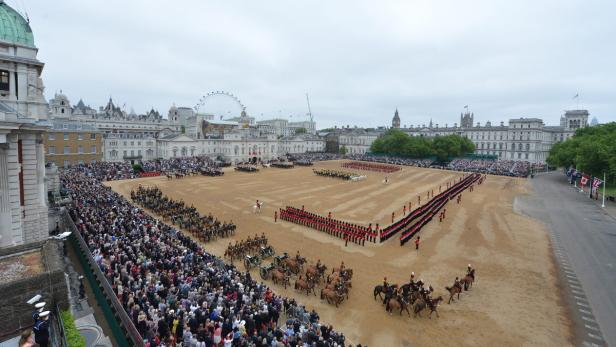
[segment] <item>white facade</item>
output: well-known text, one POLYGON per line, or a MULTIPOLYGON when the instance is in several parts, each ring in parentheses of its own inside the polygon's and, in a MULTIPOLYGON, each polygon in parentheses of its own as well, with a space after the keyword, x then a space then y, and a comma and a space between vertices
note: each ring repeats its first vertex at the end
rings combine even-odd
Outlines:
POLYGON ((37 49, 34 44, 31 30, 27 21, 5 3, 0 0, 0 10, 3 16, 11 16, 15 21, 0 23, 0 30, 4 35, 0 36, 0 248, 9 247, 43 240, 48 237, 48 211, 46 197, 43 134, 50 126, 46 120, 48 111, 46 102, 43 95, 44 86, 41 77, 43 63, 37 60, 37 49))
POLYGON ((339 148, 343 146, 347 149, 347 154, 365 154, 369 152, 372 144, 378 137, 379 133, 375 132, 371 132, 360 129, 354 129, 353 131, 340 133, 338 138, 339 144, 339 148))
POLYGON ((454 127, 434 125, 413 127, 402 129, 411 136, 442 136, 455 134, 469 138, 476 146, 475 154, 493 155, 500 159, 507 160, 521 160, 533 163, 544 163, 548 156, 551 146, 555 143, 563 141, 574 135, 576 129, 587 127, 588 114, 587 110, 574 110, 566 111, 561 120, 561 126, 545 126, 542 120, 537 118, 522 118, 510 119, 506 126, 503 121, 497 126, 492 126, 491 121, 482 126, 478 123, 473 125, 474 114, 470 113, 461 115, 461 127, 457 127, 457 122, 454 127))
POLYGON ((114 162, 119 162, 127 160, 152 160, 157 158, 157 141, 154 136, 142 133, 112 133, 106 135, 103 139, 103 161, 114 162))
POLYGON ((297 129, 301 128, 306 129, 306 133, 311 134, 316 134, 316 123, 313 121, 304 121, 290 122, 286 119, 278 118, 266 120, 256 122, 258 126, 262 128, 266 132, 280 136, 286 137, 295 135, 297 129))
POLYGON ((279 140, 279 147, 278 152, 280 155, 313 152, 321 152, 325 151, 325 140, 316 136, 307 134, 305 135, 300 134, 295 136, 284 137, 279 140))

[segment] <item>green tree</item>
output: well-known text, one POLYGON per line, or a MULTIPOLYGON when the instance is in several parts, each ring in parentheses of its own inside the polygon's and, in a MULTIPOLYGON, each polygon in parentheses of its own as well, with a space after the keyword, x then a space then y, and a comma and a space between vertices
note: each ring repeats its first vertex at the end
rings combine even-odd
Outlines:
POLYGON ((307 132, 306 128, 300 127, 301 128, 296 128, 295 131, 296 136, 298 134, 303 134, 307 133, 307 132))
POLYGON ((461 137, 457 135, 442 136, 432 139, 420 136, 410 136, 401 130, 397 129, 391 129, 372 143, 370 151, 373 153, 382 154, 395 155, 416 158, 423 158, 432 156, 436 156, 440 160, 445 160, 449 157, 461 156, 465 154, 474 152, 475 148, 474 144, 469 139, 461 137))
POLYGON ((601 177, 605 171, 609 182, 616 183, 616 122, 579 129, 578 129, 573 137, 552 146, 547 161, 549 165, 561 167, 566 167, 573 166, 582 171, 591 175, 601 177))
POLYGON ((345 145, 342 145, 339 149, 339 153, 343 155, 346 155, 348 151, 348 150, 345 145))

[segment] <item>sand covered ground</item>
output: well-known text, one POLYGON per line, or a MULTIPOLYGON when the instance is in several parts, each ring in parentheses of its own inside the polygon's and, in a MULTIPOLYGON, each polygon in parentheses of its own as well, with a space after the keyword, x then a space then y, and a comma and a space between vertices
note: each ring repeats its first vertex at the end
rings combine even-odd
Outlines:
MULTIPOLYGON (((211 213, 223 220, 232 220, 239 228, 233 239, 239 240, 264 232, 277 252, 295 254, 297 250, 312 263, 319 259, 330 269, 344 260, 346 266, 354 269, 353 286, 350 293, 350 299, 337 308, 311 296, 268 282, 279 294, 295 297, 309 309, 316 308, 324 322, 332 324, 353 342, 376 346, 518 346, 523 345, 558 346, 571 345, 571 325, 560 295, 555 267, 545 226, 538 222, 512 212, 513 199, 517 194, 534 194, 525 179, 491 176, 472 192, 464 191, 460 205, 453 200, 446 205, 447 217, 443 223, 433 219, 420 233, 423 242, 418 254, 411 243, 401 247, 396 236, 382 244, 368 244, 364 247, 350 243, 346 248, 343 241, 312 229, 281 221, 274 223, 273 214, 276 209, 290 205, 325 215, 331 210, 334 218, 365 224, 371 223, 390 224, 392 211, 401 217, 402 207, 410 201, 415 208, 418 194, 425 203, 427 190, 435 190, 462 175, 455 172, 409 167, 392 174, 344 169, 368 175, 362 182, 352 182, 313 175, 311 166, 291 169, 268 168, 256 173, 228 172, 222 177, 208 177, 198 176, 169 181, 164 177, 158 177, 108 183, 113 189, 126 196, 138 185, 157 185, 169 196, 195 205, 202 214, 211 213), (439 306, 440 318, 410 318, 406 315, 389 315, 379 301, 374 301, 372 293, 374 286, 381 283, 386 275, 390 283, 407 283, 411 271, 435 288, 435 296, 446 295, 445 285, 450 286, 456 276, 462 276, 469 262, 477 269, 477 281, 471 290, 462 294, 461 300, 450 305, 445 302, 439 306), (252 208, 257 199, 266 202, 261 214, 254 214, 252 208), (386 175, 390 181, 386 186, 382 181, 386 175)), ((222 239, 205 245, 207 251, 221 256, 230 240, 222 239)), ((340 161, 315 163, 314 168, 340 168, 340 161)), ((261 279, 256 270, 252 270, 253 278, 261 279)), ((236 260, 237 267, 243 270, 243 264, 236 260)))

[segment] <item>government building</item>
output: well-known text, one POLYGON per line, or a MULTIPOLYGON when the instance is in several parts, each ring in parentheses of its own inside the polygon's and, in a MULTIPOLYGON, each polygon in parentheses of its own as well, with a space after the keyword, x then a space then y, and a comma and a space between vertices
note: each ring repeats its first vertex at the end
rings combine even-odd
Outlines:
MULTIPOLYGON (((460 114, 460 124, 440 126, 431 122, 427 125, 405 127, 401 130, 412 136, 425 136, 429 137, 450 135, 454 134, 469 138, 476 146, 475 154, 489 155, 502 160, 517 160, 528 161, 532 163, 544 163, 553 144, 563 141, 573 136, 576 130, 588 126, 588 120, 589 114, 587 110, 569 110, 564 113, 560 120, 560 126, 547 126, 540 118, 527 118, 523 117, 510 119, 506 125, 503 121, 496 125, 488 121, 483 125, 474 122, 474 114, 470 112, 460 114)), ((400 128, 400 120, 397 110, 392 121, 392 128, 400 128)))
POLYGON ((243 110, 239 116, 224 120, 215 120, 213 115, 197 113, 193 108, 171 105, 166 118, 153 109, 139 116, 133 111, 128 113, 109 99, 106 105, 95 109, 87 105, 81 99, 73 107, 67 96, 59 92, 49 102, 49 117, 53 123, 53 134, 49 134, 46 143, 46 157, 48 161, 53 161, 59 166, 69 166, 101 160, 112 162, 126 161, 136 163, 142 160, 164 159, 205 155, 219 158, 235 163, 252 159, 265 160, 275 159, 286 154, 313 152, 325 151, 325 140, 315 135, 316 127, 313 121, 288 122, 284 119, 257 121, 243 110), (100 136, 100 144, 80 142, 83 134, 90 140, 99 140, 96 136, 100 136), (60 138, 72 142, 59 145, 60 138), (71 133, 76 133, 74 141, 71 133), (49 140, 50 135, 56 142, 49 140))

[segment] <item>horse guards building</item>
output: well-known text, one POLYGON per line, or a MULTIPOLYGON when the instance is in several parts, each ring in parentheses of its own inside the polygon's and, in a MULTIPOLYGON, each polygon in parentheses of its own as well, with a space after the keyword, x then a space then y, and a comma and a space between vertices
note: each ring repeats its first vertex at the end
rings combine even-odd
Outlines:
MULTIPOLYGON (((465 112, 460 115, 460 124, 456 123, 452 126, 435 124, 431 121, 427 126, 425 124, 401 128, 398 109, 396 110, 392 122, 391 128, 401 130, 411 136, 421 136, 430 137, 452 135, 459 135, 470 139, 476 146, 475 154, 487 155, 504 160, 516 160, 528 161, 532 163, 544 163, 553 144, 563 141, 574 135, 577 129, 587 127, 589 114, 587 110, 567 110, 560 119, 560 126, 547 126, 540 118, 514 118, 509 120, 507 124, 501 122, 497 126, 488 121, 483 126, 478 122, 474 124, 474 114, 470 112, 465 112)), ((369 129, 348 128, 334 129, 333 133, 321 134, 330 138, 335 137, 336 145, 330 147, 328 141, 328 150, 332 151, 332 147, 345 147, 348 154, 364 154, 369 152, 372 142, 385 132, 387 128, 369 129)))

